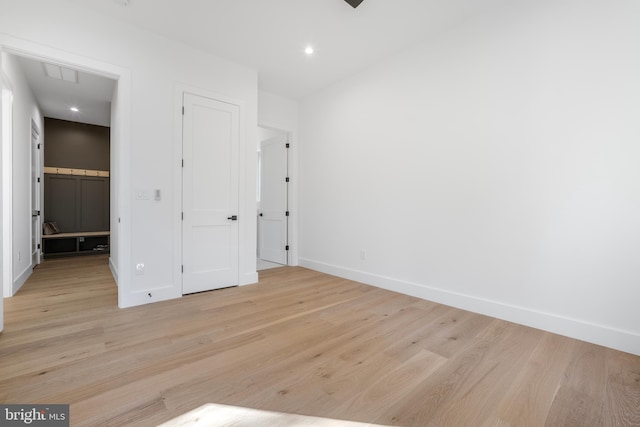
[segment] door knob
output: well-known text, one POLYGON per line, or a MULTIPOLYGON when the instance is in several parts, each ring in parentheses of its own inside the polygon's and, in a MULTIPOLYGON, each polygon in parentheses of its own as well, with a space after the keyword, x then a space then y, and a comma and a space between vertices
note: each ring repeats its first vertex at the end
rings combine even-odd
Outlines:
POLYGON ((237 215, 233 215, 229 217, 226 219, 236 221, 238 219, 237 215))

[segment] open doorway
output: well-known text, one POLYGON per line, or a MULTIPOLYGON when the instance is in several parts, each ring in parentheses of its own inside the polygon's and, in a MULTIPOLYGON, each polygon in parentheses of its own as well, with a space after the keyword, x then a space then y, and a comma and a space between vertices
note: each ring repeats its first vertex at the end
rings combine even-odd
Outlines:
MULTIPOLYGON (((12 179, 9 188, 3 178, 3 224, 6 217, 12 220, 8 227, 3 227, 3 297, 13 296, 27 279, 34 267, 40 263, 43 250, 46 257, 45 242, 42 235, 43 225, 46 215, 44 199, 46 195, 44 151, 47 133, 44 124, 48 119, 84 126, 110 127, 112 122, 112 112, 118 110, 111 102, 118 93, 117 77, 86 69, 81 65, 62 64, 56 60, 41 58, 23 51, 4 51, 3 56, 3 73, 9 67, 8 85, 17 90, 18 103, 31 104, 19 114, 26 117, 32 114, 29 110, 36 111, 35 116, 41 120, 31 118, 29 153, 26 162, 16 161, 15 156, 10 166, 14 172, 25 168, 28 172, 28 190, 25 194, 16 187, 16 182, 23 179, 12 179), (28 227, 19 227, 21 223, 28 221, 28 227), (15 265, 25 259, 25 265, 15 265), (25 199, 16 202, 16 197, 25 199), (24 252, 22 246, 28 247, 24 252), (30 217, 26 221, 23 216, 30 217), (19 254, 16 260, 15 253, 19 254)), ((101 222, 100 232, 107 237, 107 242, 104 238, 94 246, 103 254, 108 247, 108 239, 115 209, 110 212, 108 199, 117 192, 116 187, 103 179, 106 171, 108 179, 111 168, 95 168, 63 167, 55 169, 55 175, 76 178, 81 175, 86 182, 82 182, 73 196, 81 202, 83 196, 88 196, 97 188, 107 200, 106 205, 91 201, 84 204, 84 208, 94 209, 88 217, 90 223, 101 222), (107 208, 100 210, 101 218, 97 218, 96 209, 100 206, 107 208), (100 185, 96 186, 96 180, 101 180, 100 185)), ((95 237, 73 236, 74 251, 80 248, 88 248, 88 243, 97 242, 95 237)), ((25 120, 10 119, 3 110, 3 132, 8 125, 22 126, 25 120)), ((14 143, 16 135, 14 131, 8 142, 2 143, 13 146, 24 138, 14 143)), ((69 207, 69 200, 60 200, 53 205, 69 207)), ((112 257, 108 262, 112 270, 119 264, 112 257)), ((108 165, 113 157, 107 149, 105 161, 108 165)), ((83 207, 80 203, 75 211, 82 215, 83 207)), ((107 135, 107 145, 113 139, 107 135)), ((78 227, 93 226, 79 223, 78 227)), ((13 105, 12 110, 22 107, 13 105)))
POLYGON ((264 127, 258 127, 258 178, 257 205, 258 209, 257 224, 258 235, 257 248, 257 269, 261 270, 288 265, 289 243, 289 171, 289 136, 288 132, 264 127))

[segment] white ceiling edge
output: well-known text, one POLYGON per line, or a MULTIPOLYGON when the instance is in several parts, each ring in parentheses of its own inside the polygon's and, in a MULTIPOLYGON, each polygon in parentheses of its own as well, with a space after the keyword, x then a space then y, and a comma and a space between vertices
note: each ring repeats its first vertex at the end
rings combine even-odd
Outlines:
POLYGON ((30 58, 13 55, 16 59, 23 72, 25 78, 32 91, 44 117, 48 117, 58 119, 94 125, 109 127, 111 123, 111 100, 115 91, 116 80, 77 70, 78 83, 69 82, 64 80, 51 78, 45 75, 43 62, 30 58), (77 107, 79 111, 75 112, 71 111, 70 107, 77 107))
POLYGON ((66 0, 75 6, 181 42, 211 54, 258 70, 260 90, 299 100, 331 84, 363 70, 420 42, 425 41, 448 28, 460 25, 473 16, 517 0, 366 0, 355 10, 343 0, 216 0, 132 0, 126 7, 113 0, 66 0), (308 45, 314 46, 315 52, 311 57, 303 53, 308 45))

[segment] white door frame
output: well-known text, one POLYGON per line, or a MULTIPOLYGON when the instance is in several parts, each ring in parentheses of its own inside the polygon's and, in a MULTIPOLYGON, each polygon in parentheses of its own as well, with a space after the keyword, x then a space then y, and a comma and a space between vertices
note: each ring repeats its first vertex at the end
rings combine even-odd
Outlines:
MULTIPOLYGON (((41 148, 42 142, 42 132, 37 124, 32 118, 31 123, 32 133, 32 142, 36 145, 31 147, 32 167, 36 166, 36 182, 32 182, 31 190, 37 194, 31 196, 32 204, 31 208, 32 214, 32 225, 34 214, 35 216, 35 228, 32 226, 32 239, 36 245, 35 252, 35 264, 33 268, 41 263, 41 248, 42 212, 42 190, 43 182, 42 173, 43 169, 42 162, 43 161, 41 148), (32 159, 34 155, 37 159, 32 159)), ((34 170, 31 175, 33 179, 34 170)), ((34 262, 32 252, 32 263, 34 262)))
MULTIPOLYGON (((258 122, 258 127, 273 131, 280 133, 287 134, 290 147, 288 151, 288 175, 290 179, 287 198, 288 208, 290 214, 288 218, 288 225, 287 240, 290 247, 287 256, 287 265, 292 266, 298 265, 298 258, 299 254, 298 249, 298 183, 299 179, 298 166, 298 160, 297 134, 294 130, 285 128, 273 122, 262 120, 258 122)), ((258 190, 256 187, 256 194, 258 190)))
POLYGON ((183 249, 182 260, 182 294, 188 294, 239 285, 239 224, 244 220, 239 213, 239 138, 240 106, 222 101, 185 92, 183 100, 183 155, 184 163, 182 169, 183 190, 182 245, 183 249), (208 197, 210 193, 228 192, 228 197, 208 197), (198 111, 208 115, 206 120, 198 119, 198 111), (209 240, 203 239, 209 232, 216 236, 209 240), (215 121, 220 120, 220 126, 209 127, 215 121), (199 179, 195 176, 208 173, 213 174, 199 179), (202 136, 202 131, 207 132, 207 136, 202 136), (206 201, 215 201, 210 206, 206 201), (221 171, 223 175, 218 175, 215 171, 221 171))
MULTIPOLYGON (((246 153, 245 140, 246 107, 244 101, 237 99, 209 90, 183 84, 176 84, 174 91, 174 213, 176 220, 173 232, 174 240, 174 283, 179 284, 180 292, 182 296, 183 288, 182 262, 183 246, 183 231, 181 217, 182 213, 183 187, 182 167, 183 153, 183 118, 182 111, 184 94, 187 93, 235 105, 240 108, 239 145, 239 195, 238 215, 242 218, 246 216, 247 208, 245 201, 244 182, 242 177, 245 173, 244 159, 246 153)), ((246 269, 243 264, 244 243, 246 239, 246 220, 239 224, 239 267, 240 285, 246 284, 242 276, 246 269)), ((255 255, 253 260, 255 264, 255 255)))
MULTIPOLYGON (((131 107, 131 73, 128 69, 43 45, 0 33, 0 53, 6 53, 76 69, 116 80, 116 87, 118 102, 114 119, 118 124, 117 129, 111 133, 112 152, 119 153, 112 161, 119 173, 112 179, 111 200, 118 200, 119 211, 117 217, 111 219, 112 229, 117 226, 118 239, 118 260, 115 260, 117 271, 116 279, 118 286, 118 304, 120 308, 134 305, 131 289, 133 266, 128 262, 119 262, 119 260, 130 260, 132 251, 132 234, 131 227, 132 207, 130 183, 132 178, 130 165, 131 157, 131 127, 130 123, 131 107)), ((2 193, 3 221, 7 214, 11 215, 11 210, 6 207, 11 205, 12 195, 12 187, 2 193)), ((11 249, 8 254, 3 251, 3 265, 10 265, 11 249)), ((11 232, 8 236, 3 233, 3 242, 11 239, 11 232)), ((0 70, 2 69, 2 60, 0 54, 0 70)), ((3 270, 3 279, 8 274, 3 270)), ((12 248, 12 242, 8 241, 9 247, 12 248)), ((3 181, 3 190, 7 188, 3 181)))
POLYGON ((0 287, 0 332, 3 328, 3 295, 11 295, 13 278, 12 239, 12 159, 12 89, 10 83, 2 71, 0 57, 0 88, 2 98, 0 104, 0 148, 1 152, 0 199, 0 256, 0 279, 2 283, 0 287))
MULTIPOLYGON (((282 137, 286 139, 286 143, 288 147, 291 142, 291 136, 289 132, 271 128, 264 126, 258 126, 262 128, 277 132, 277 136, 264 140, 257 141, 260 147, 260 162, 261 166, 257 173, 261 181, 263 168, 262 145, 264 142, 269 141, 273 138, 282 137)), ((290 246, 290 220, 289 222, 291 211, 289 199, 291 194, 290 187, 290 182, 286 182, 285 211, 290 213, 285 219, 285 240, 284 245, 288 247, 290 246)), ((257 236, 258 257, 260 257, 261 252, 261 229, 260 229, 262 221, 258 217, 258 229, 257 236)), ((290 148, 286 148, 286 155, 285 176, 290 178, 290 171, 289 167, 290 157, 290 148)), ((261 187, 256 190, 260 197, 260 204, 259 215, 262 216, 262 202, 261 187)), ((290 265, 289 249, 285 251, 285 263, 282 265, 290 265)))

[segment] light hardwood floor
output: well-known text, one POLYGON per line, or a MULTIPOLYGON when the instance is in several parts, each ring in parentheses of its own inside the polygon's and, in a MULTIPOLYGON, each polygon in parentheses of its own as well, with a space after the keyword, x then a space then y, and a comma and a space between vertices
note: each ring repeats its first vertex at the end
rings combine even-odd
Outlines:
POLYGON ((115 426, 160 424, 206 403, 212 403, 388 425, 421 426, 640 426, 640 357, 299 268, 285 267, 260 272, 260 284, 192 295, 177 300, 120 310, 105 256, 45 260, 15 297, 5 300, 5 330, 0 336, 0 403, 71 403, 71 425, 115 426))

